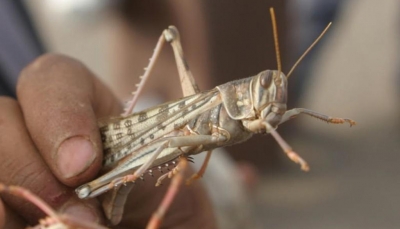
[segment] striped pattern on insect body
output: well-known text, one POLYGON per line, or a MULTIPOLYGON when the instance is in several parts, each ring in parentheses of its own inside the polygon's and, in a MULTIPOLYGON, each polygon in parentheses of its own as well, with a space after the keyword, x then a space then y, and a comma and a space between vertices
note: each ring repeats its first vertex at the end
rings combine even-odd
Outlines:
MULTIPOLYGON (((134 181, 150 169, 181 157, 185 157, 205 151, 209 153, 204 163, 205 167, 212 149, 219 147, 240 143, 247 140, 255 133, 270 133, 276 140, 288 157, 295 162, 300 164, 302 169, 306 171, 309 169, 307 163, 291 149, 275 130, 279 125, 300 114, 308 115, 325 121, 329 123, 347 123, 354 125, 354 121, 342 118, 335 118, 302 108, 287 109, 287 91, 288 77, 281 72, 279 57, 278 61, 278 70, 265 70, 255 76, 226 83, 208 91, 199 92, 183 55, 179 39, 179 34, 176 28, 171 26, 162 34, 144 78, 148 76, 158 52, 164 41, 170 42, 173 48, 182 84, 182 89, 185 97, 179 100, 167 103, 136 113, 127 112, 125 116, 112 119, 105 123, 99 125, 105 154, 103 163, 104 167, 103 175, 92 181, 77 188, 76 193, 81 198, 89 198, 97 196, 111 190, 108 207, 104 208, 106 215, 113 224, 118 223, 122 217, 123 205, 132 183, 127 183, 134 181)), ((178 173, 180 163, 173 172, 178 173)), ((273 17, 274 32, 276 36, 275 22, 273 17)), ((277 41, 275 40, 277 50, 277 41)))

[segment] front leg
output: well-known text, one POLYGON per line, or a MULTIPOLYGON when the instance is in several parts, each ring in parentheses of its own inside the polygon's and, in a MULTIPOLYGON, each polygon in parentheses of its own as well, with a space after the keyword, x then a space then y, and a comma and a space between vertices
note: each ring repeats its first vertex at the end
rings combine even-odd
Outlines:
POLYGON ((254 121, 249 121, 245 123, 244 124, 247 129, 253 132, 259 132, 264 129, 265 129, 266 133, 268 133, 272 135, 272 136, 277 142, 284 152, 289 158, 290 159, 296 163, 301 165, 301 169, 304 171, 309 171, 309 167, 306 161, 300 157, 297 153, 293 151, 292 147, 283 139, 271 124, 266 121, 262 120, 252 120, 254 121))
POLYGON ((311 110, 303 108, 295 108, 285 112, 279 124, 281 124, 291 119, 296 117, 300 114, 304 114, 319 119, 328 123, 338 124, 349 123, 350 127, 357 124, 356 123, 356 122, 350 119, 344 118, 340 118, 332 117, 327 115, 321 114, 311 110))

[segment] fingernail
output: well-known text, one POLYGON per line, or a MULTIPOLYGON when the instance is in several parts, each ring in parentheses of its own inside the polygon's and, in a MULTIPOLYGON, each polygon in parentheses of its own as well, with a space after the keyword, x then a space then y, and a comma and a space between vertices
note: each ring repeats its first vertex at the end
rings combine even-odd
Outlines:
POLYGON ((64 213, 74 217, 80 219, 90 222, 95 222, 95 223, 99 222, 99 218, 94 209, 88 206, 78 202, 70 204, 68 204, 66 205, 64 209, 60 210, 64 213))
POLYGON ((87 139, 83 137, 73 137, 64 141, 60 146, 57 153, 56 158, 56 162, 59 169, 64 178, 69 178, 77 175, 85 171, 93 162, 96 157, 96 153, 94 149, 93 144, 87 139))

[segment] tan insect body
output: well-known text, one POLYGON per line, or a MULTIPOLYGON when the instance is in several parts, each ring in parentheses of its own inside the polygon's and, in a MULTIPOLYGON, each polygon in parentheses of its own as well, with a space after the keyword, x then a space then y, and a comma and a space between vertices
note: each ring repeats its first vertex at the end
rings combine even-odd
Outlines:
MULTIPOLYGON (((294 152, 275 130, 279 125, 301 114, 305 114, 332 123, 347 123, 354 125, 354 121, 342 118, 335 118, 302 108, 287 109, 287 88, 288 78, 282 72, 280 68, 279 52, 277 40, 276 26, 274 24, 274 33, 278 63, 278 70, 266 70, 252 77, 232 81, 205 92, 200 92, 193 78, 183 54, 178 31, 172 26, 165 30, 160 38, 138 89, 139 93, 151 70, 164 42, 169 42, 173 49, 181 81, 184 98, 173 102, 169 102, 131 115, 131 111, 137 99, 138 93, 134 93, 134 97, 125 115, 100 124, 100 129, 105 153, 103 175, 88 183, 76 188, 77 195, 81 198, 88 198, 95 197, 111 190, 109 201, 105 206, 106 215, 113 224, 118 223, 122 216, 123 204, 131 187, 131 182, 140 177, 147 171, 174 160, 179 157, 185 157, 205 151, 209 151, 200 173, 192 178, 197 179, 204 171, 213 149, 219 147, 235 144, 245 141, 255 133, 270 133, 276 140, 288 157, 295 162, 300 164, 302 169, 306 172, 309 168, 306 162, 294 152)), ((159 178, 157 185, 166 177, 170 177, 179 172, 179 164, 172 172, 159 178)))

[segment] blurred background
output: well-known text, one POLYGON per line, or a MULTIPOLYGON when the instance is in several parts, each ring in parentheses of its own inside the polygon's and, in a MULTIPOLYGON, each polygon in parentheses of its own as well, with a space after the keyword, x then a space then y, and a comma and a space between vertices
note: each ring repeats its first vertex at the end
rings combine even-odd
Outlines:
MULTIPOLYGON (((309 46, 328 23, 333 20, 333 26, 317 46, 300 65, 289 80, 289 108, 303 107, 334 116, 351 118, 358 122, 355 127, 329 125, 308 117, 299 117, 281 126, 278 130, 283 137, 311 165, 311 172, 303 173, 296 164, 290 162, 270 136, 257 136, 246 143, 225 149, 229 153, 215 152, 212 157, 212 162, 203 179, 214 202, 220 228, 339 228, 344 229, 367 228, 400 228, 400 179, 399 82, 400 2, 396 0, 366 1, 317 0, 255 1, 184 1, 170 0, 161 2, 89 0, 31 0, 25 2, 33 19, 35 27, 47 51, 61 53, 77 58, 84 63, 111 88, 122 101, 129 99, 129 95, 148 62, 160 34, 168 25, 175 24, 180 31, 183 47, 193 73, 203 91, 229 81, 254 75, 265 69, 277 69, 272 37, 269 7, 274 7, 277 16, 283 71, 287 72, 304 50, 309 46)), ((170 47, 165 47, 141 102, 144 107, 182 97, 175 64, 170 47)))

